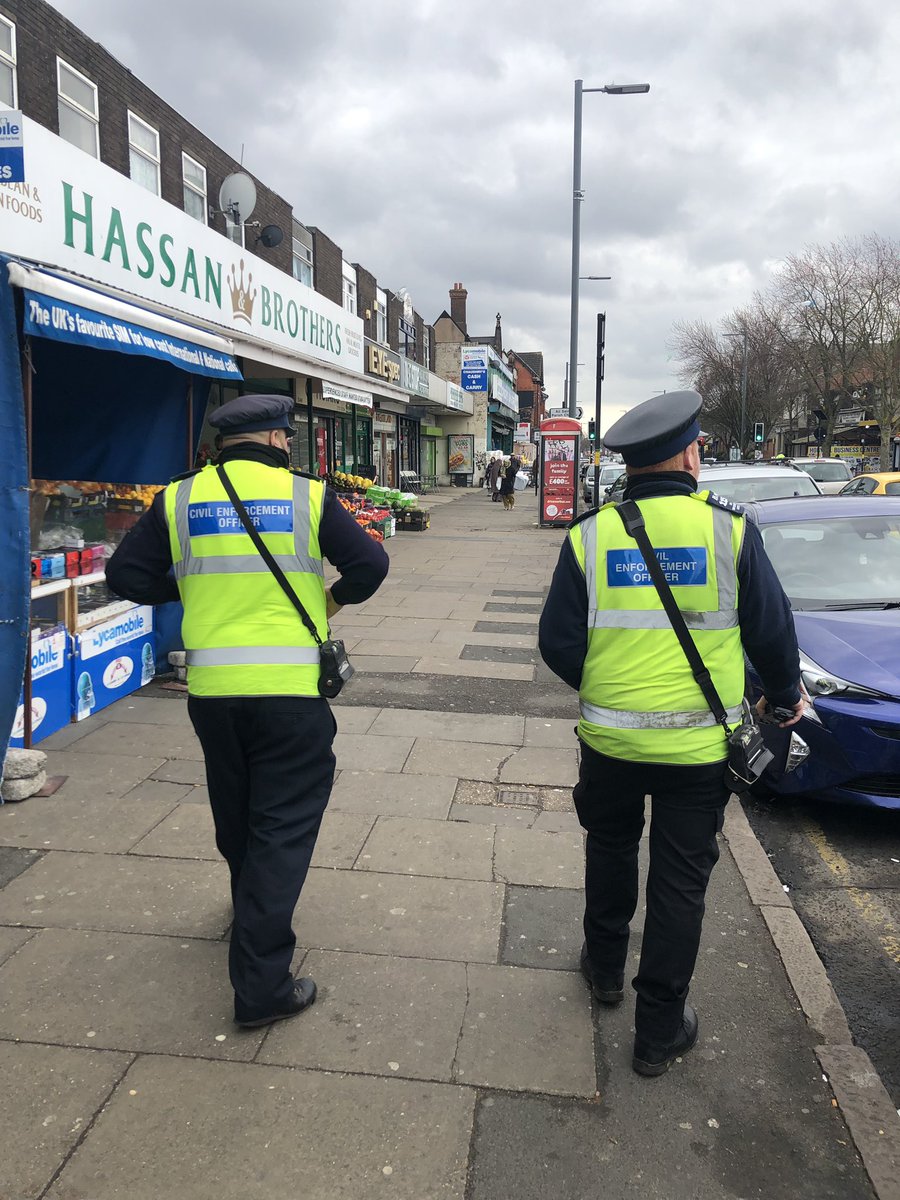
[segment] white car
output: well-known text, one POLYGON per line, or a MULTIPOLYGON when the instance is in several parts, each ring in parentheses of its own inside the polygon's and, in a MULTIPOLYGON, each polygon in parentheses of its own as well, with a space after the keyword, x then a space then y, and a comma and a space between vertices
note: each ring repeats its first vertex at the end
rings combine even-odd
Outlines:
POLYGON ((606 488, 615 482, 623 470, 622 463, 601 463, 598 467, 592 464, 588 466, 586 474, 582 484, 582 492, 584 500, 589 503, 593 502, 595 474, 599 471, 600 475, 599 484, 599 501, 601 505, 605 498, 604 493, 606 488))
POLYGON ((848 463, 841 459, 835 458, 821 458, 802 457, 789 459, 790 464, 804 471, 819 484, 820 490, 825 494, 837 494, 853 477, 848 463))

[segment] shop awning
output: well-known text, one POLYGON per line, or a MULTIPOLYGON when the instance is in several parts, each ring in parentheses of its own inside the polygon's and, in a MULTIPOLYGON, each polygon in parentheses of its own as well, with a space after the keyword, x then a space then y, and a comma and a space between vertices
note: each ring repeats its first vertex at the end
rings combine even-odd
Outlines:
POLYGON ((178 321, 52 273, 11 261, 8 266, 10 282, 24 291, 23 331, 28 335, 152 358, 169 363, 191 373, 213 378, 238 380, 242 377, 229 339, 178 321))

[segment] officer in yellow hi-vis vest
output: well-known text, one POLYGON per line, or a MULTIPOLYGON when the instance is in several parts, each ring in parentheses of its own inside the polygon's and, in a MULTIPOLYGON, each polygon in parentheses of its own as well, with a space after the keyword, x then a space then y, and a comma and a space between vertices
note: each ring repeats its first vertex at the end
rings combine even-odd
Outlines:
POLYGON ((218 473, 221 466, 260 538, 282 571, 322 640, 327 639, 328 620, 346 603, 360 603, 374 593, 388 572, 385 550, 357 525, 321 480, 290 468, 291 398, 255 394, 226 402, 209 419, 223 437, 218 462, 178 478, 166 487, 107 564, 107 583, 117 594, 140 603, 158 604, 181 598, 184 608, 182 630, 187 666, 189 715, 203 749, 217 845, 229 865, 234 913, 229 963, 237 1024, 258 1027, 303 1011, 316 999, 316 983, 289 971, 295 943, 292 919, 333 784, 335 720, 319 689, 319 646, 246 531, 218 473), (341 578, 328 590, 323 582, 326 557, 339 571, 341 578))
MULTIPOLYGON (((685 1002, 698 951, 707 883, 718 856, 717 839, 729 794, 724 781, 726 739, 697 684, 634 539, 612 504, 573 521, 563 546, 540 623, 540 653, 554 672, 579 692, 581 763, 574 799, 580 822, 587 831, 583 971, 599 1003, 621 1002, 630 929, 638 898, 638 851, 644 823, 645 794, 651 795, 650 864, 640 965, 633 984, 637 993, 633 1068, 642 1075, 658 1076, 695 1044, 698 1034, 697 1013, 685 1002)), ((635 407, 612 426, 603 441, 607 449, 623 454, 628 478, 624 499, 636 502, 664 574, 733 726, 741 723, 745 650, 762 680, 769 703, 793 710, 792 725, 803 715, 798 648, 789 603, 766 556, 758 532, 739 507, 708 492, 697 492, 701 396, 694 392, 662 394, 635 407)))

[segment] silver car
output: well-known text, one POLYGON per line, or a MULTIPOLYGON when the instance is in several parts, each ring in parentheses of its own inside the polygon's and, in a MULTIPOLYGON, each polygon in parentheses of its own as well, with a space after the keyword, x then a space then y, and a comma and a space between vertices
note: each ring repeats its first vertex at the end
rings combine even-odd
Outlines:
POLYGON ((791 459, 790 463, 804 471, 819 484, 820 490, 826 494, 837 494, 852 478, 852 473, 847 462, 837 458, 822 458, 800 457, 791 459))
POLYGON ((792 464, 774 465, 763 463, 722 463, 718 464, 701 464, 699 490, 709 490, 727 499, 740 503, 754 501, 822 494, 819 485, 809 474, 792 464))
POLYGON ((602 505, 605 498, 604 493, 606 488, 615 482, 622 472, 623 468, 621 463, 601 463, 598 467, 592 464, 588 466, 586 474, 582 484, 582 494, 585 501, 589 503, 593 503, 595 473, 599 471, 600 475, 599 484, 599 500, 602 505))

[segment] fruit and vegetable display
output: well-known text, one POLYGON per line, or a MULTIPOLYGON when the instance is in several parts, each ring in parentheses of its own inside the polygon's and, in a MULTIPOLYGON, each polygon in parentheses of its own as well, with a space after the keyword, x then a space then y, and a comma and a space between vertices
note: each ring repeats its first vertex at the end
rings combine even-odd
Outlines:
POLYGON ((417 497, 373 485, 363 494, 356 492, 338 493, 338 501, 345 510, 351 513, 356 521, 374 540, 381 541, 401 530, 422 530, 428 528, 430 521, 428 513, 415 507, 417 497))
POLYGON ((367 477, 340 472, 335 472, 326 476, 326 481, 337 491, 364 491, 373 486, 375 481, 367 477))

